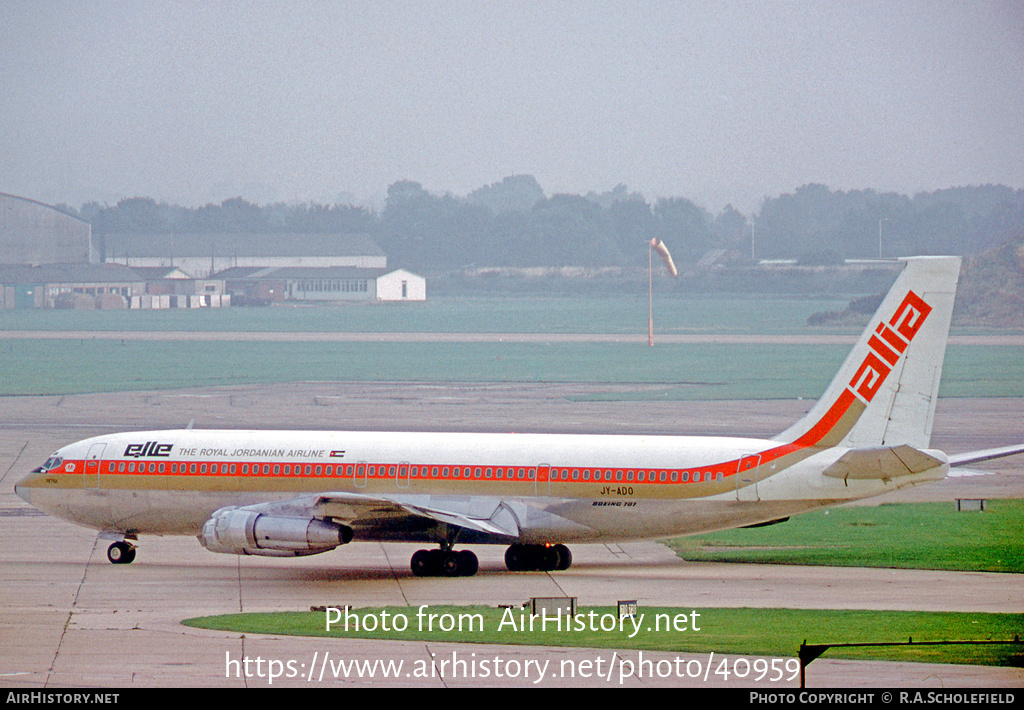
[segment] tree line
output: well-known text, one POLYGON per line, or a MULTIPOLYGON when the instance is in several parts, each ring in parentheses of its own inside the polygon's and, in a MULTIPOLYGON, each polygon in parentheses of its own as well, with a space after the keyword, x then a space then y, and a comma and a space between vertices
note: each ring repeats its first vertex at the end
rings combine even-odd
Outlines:
POLYGON ((95 236, 118 233, 300 233, 369 234, 385 249, 391 265, 423 270, 472 267, 647 266, 647 243, 654 238, 665 241, 678 265, 693 265, 710 251, 719 250, 740 262, 764 259, 788 259, 811 264, 838 263, 844 259, 915 254, 973 254, 1024 234, 1024 191, 993 185, 954 188, 909 196, 868 190, 836 191, 819 184, 804 185, 793 192, 763 199, 757 214, 743 215, 729 204, 716 215, 685 197, 660 198, 652 202, 623 185, 605 193, 547 195, 532 176, 519 175, 480 188, 463 197, 432 193, 408 179, 391 184, 381 212, 358 206, 280 203, 258 206, 238 197, 196 208, 173 206, 142 197, 124 199, 112 207, 90 202, 77 211, 62 204, 57 207, 90 222, 95 236))

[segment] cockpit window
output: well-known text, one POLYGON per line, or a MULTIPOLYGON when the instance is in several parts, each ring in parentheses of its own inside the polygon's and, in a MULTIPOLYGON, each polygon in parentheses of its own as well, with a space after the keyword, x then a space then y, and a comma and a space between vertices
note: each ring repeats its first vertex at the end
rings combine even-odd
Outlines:
POLYGON ((59 467, 63 464, 63 458, 59 456, 51 456, 35 471, 44 473, 55 469, 59 467))

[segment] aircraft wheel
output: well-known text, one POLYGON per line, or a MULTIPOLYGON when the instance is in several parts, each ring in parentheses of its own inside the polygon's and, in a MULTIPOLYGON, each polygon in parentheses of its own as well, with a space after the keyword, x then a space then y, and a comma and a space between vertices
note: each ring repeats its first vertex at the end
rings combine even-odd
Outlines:
POLYGON ((555 569, 558 570, 566 570, 572 565, 572 554, 568 547, 562 544, 554 545, 554 549, 558 552, 559 558, 559 562, 555 569))
POLYGON ((424 550, 420 550, 412 555, 410 566, 412 571, 415 576, 432 576, 436 573, 435 570, 436 565, 432 551, 424 550))
POLYGON ((536 552, 536 568, 542 571, 553 571, 558 569, 561 560, 559 552, 555 547, 541 546, 536 552))
POLYGON ((505 551, 505 560, 506 568, 510 571, 525 571, 527 568, 527 548, 523 545, 513 544, 505 551))
POLYGON ((441 562, 440 571, 444 576, 451 577, 460 576, 460 561, 458 553, 450 551, 443 555, 441 562))
POLYGON ((108 549, 107 554, 108 560, 114 564, 129 564, 135 559, 136 551, 134 547, 128 543, 123 541, 118 541, 111 544, 108 549))
POLYGON ((468 550, 464 550, 457 553, 459 560, 459 574, 462 576, 474 576, 477 572, 479 568, 478 558, 474 553, 468 550))

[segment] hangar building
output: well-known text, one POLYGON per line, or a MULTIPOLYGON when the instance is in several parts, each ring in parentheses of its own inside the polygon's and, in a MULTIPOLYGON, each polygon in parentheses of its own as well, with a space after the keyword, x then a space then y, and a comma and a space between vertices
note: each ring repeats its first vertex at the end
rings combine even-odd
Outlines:
POLYGON ((157 233, 153 234, 109 234, 105 238, 103 261, 134 267, 176 267, 196 278, 205 278, 227 269, 243 267, 274 268, 296 267, 305 268, 325 268, 352 267, 366 269, 386 269, 387 257, 378 245, 366 235, 344 235, 320 233, 289 234, 285 233, 210 233, 190 234, 157 233))
POLYGON ((22 264, 35 265, 50 264, 95 263, 98 259, 92 248, 91 225, 86 221, 63 212, 51 206, 26 198, 0 193, 0 264, 22 264))

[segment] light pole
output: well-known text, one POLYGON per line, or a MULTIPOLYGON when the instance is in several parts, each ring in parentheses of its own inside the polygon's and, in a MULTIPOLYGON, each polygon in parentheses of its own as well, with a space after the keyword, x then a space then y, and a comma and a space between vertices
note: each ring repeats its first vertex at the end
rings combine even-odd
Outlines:
POLYGON ((879 221, 879 259, 882 259, 882 226, 883 222, 889 221, 888 218, 881 218, 879 221))

